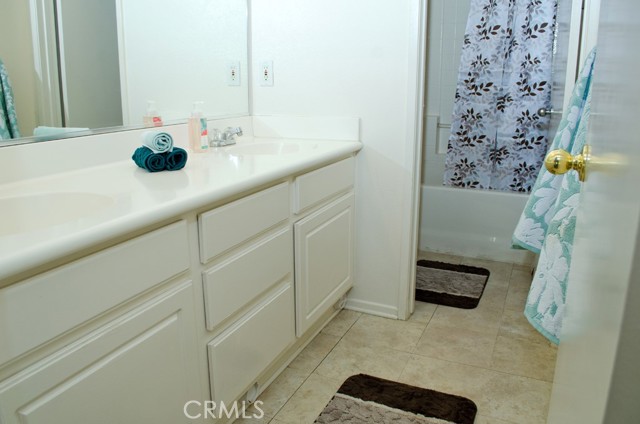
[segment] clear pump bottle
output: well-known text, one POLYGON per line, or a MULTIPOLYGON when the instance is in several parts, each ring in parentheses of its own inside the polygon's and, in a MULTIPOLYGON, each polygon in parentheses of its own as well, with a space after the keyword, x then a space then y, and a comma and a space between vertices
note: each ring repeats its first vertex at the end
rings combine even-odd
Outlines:
POLYGON ((188 126, 189 144, 192 151, 198 153, 207 151, 209 146, 207 125, 207 121, 203 114, 202 109, 203 102, 199 101, 200 102, 194 102, 193 110, 189 119, 188 120, 188 126))
POLYGON ((143 123, 145 127, 159 127, 163 125, 162 119, 157 110, 155 101, 149 100, 147 103, 147 111, 143 118, 143 123))

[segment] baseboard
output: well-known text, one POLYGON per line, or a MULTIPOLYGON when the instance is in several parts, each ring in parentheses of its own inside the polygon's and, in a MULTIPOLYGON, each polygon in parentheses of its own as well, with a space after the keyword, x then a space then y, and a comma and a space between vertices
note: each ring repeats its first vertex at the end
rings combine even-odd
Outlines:
POLYGON ((398 319, 398 311, 397 307, 378 303, 372 302, 356 299, 348 298, 345 307, 347 309, 355 311, 383 317, 388 318, 398 319))

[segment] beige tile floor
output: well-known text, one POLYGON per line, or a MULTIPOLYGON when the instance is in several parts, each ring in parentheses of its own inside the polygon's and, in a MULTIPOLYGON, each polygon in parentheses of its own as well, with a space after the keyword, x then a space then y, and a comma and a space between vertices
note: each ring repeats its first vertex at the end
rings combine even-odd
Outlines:
POLYGON ((529 268, 505 263, 477 260, 432 253, 422 253, 421 258, 485 267, 492 272, 478 307, 472 311, 417 302, 415 312, 409 321, 392 320, 345 310, 327 325, 260 397, 265 417, 261 420, 249 419, 235 421, 248 423, 297 424, 312 423, 345 379, 354 374, 363 373, 470 398, 478 405, 477 424, 514 424, 545 423, 556 357, 556 347, 532 329, 522 314, 531 277, 529 268))

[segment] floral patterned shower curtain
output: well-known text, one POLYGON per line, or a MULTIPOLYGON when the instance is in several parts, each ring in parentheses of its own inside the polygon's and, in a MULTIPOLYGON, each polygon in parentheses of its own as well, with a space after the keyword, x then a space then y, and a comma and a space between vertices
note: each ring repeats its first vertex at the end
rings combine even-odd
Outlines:
POLYGON ((523 192, 529 192, 535 181, 548 146, 548 117, 541 117, 536 113, 540 108, 549 107, 556 7, 557 0, 472 0, 463 46, 444 175, 444 184, 458 187, 523 192))

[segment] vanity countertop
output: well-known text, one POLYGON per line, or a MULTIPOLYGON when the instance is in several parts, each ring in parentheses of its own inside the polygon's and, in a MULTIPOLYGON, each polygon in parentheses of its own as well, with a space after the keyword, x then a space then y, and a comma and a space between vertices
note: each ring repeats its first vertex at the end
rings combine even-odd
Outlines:
POLYGON ((36 267, 65 257, 106 241, 240 194, 347 156, 361 149, 362 144, 357 141, 253 138, 244 136, 236 145, 214 149, 205 153, 189 153, 188 165, 181 171, 149 173, 139 168, 129 159, 67 172, 0 185, 0 213, 3 221, 0 225, 0 287, 4 286, 3 281, 36 267))

